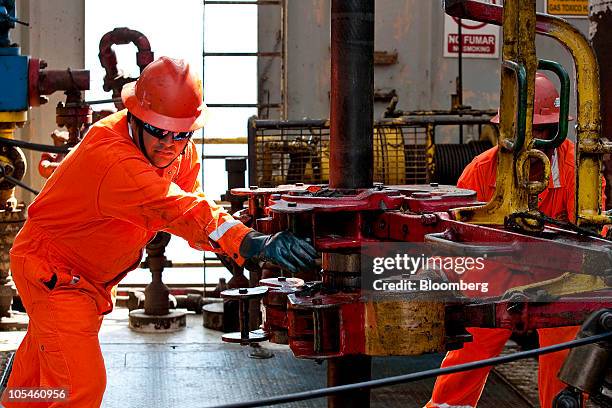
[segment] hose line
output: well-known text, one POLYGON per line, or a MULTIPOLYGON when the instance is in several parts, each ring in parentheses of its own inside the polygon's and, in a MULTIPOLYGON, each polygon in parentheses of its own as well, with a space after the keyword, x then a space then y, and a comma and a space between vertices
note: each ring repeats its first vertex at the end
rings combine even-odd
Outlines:
POLYGON ((57 153, 62 153, 66 154, 72 149, 64 146, 55 146, 40 144, 33 143, 17 140, 12 139, 0 138, 0 144, 18 147, 36 151, 44 152, 57 153))
POLYGON ((351 391, 383 387, 416 381, 425 379, 484 367, 497 365, 550 353, 607 340, 612 339, 612 331, 605 333, 591 336, 537 349, 519 352, 508 355, 447 367, 423 371, 414 373, 357 383, 337 386, 271 397, 260 400, 219 405, 211 408, 246 408, 280 404, 323 397, 351 391))
POLYGON ((10 176, 6 175, 2 176, 8 181, 19 186, 20 187, 30 192, 35 195, 38 195, 40 192, 23 183, 19 180, 10 176))

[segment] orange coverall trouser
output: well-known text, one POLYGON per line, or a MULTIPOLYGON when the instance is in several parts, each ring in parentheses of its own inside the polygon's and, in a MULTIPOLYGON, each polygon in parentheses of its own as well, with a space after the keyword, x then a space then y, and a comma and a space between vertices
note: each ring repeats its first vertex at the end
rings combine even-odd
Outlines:
MULTIPOLYGON (((440 407, 450 408, 455 407, 476 407, 484 387, 491 368, 485 367, 479 369, 438 377, 435 384, 431 400, 425 405, 429 408, 440 407)), ((500 354, 511 334, 510 330, 500 329, 467 328, 473 336, 473 341, 464 344, 462 349, 448 352, 441 366, 446 367, 494 357, 500 354)), ((545 355, 539 356, 539 364, 538 379, 539 397, 542 408, 551 408, 555 396, 566 386, 556 377, 569 351, 565 350, 545 355)), ((578 332, 579 326, 542 329, 537 329, 541 348, 547 346, 573 340, 578 332)))
POLYGON ((98 334, 103 318, 98 312, 93 298, 87 294, 80 283, 62 282, 64 276, 58 276, 58 282, 53 290, 49 290, 44 284, 27 278, 35 275, 36 268, 42 268, 42 261, 31 257, 26 258, 11 256, 11 266, 14 280, 30 319, 26 335, 15 355, 14 364, 7 388, 25 387, 68 388, 69 400, 40 403, 8 402, 6 391, 1 404, 8 408, 19 407, 100 407, 106 384, 106 372, 98 338, 98 334))

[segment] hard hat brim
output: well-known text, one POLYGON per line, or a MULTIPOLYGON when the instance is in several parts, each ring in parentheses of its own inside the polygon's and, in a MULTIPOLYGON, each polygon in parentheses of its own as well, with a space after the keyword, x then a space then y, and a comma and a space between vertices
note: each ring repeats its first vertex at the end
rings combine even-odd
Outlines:
POLYGON ((199 114, 197 116, 182 118, 169 117, 155 112, 140 104, 135 93, 135 87, 136 81, 124 85, 122 89, 121 96, 122 101, 125 107, 128 111, 141 120, 161 129, 168 130, 174 132, 186 132, 198 130, 205 126, 208 116, 209 110, 203 102, 198 109, 199 114))
MULTIPOLYGON (((533 125, 557 124, 559 121, 559 113, 551 113, 553 114, 546 115, 534 114, 533 125)), ((499 124, 500 120, 499 113, 493 117, 490 122, 495 124, 499 124)), ((573 121, 574 117, 569 114, 568 119, 569 121, 573 121)))

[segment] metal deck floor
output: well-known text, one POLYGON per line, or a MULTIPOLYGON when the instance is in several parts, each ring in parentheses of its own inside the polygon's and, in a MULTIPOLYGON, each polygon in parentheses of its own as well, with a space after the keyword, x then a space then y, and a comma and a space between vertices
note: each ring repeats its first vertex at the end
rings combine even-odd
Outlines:
MULTIPOLYGON (((255 399, 287 393, 324 387, 326 382, 326 364, 319 365, 312 361, 295 359, 287 347, 264 343, 265 347, 275 352, 275 358, 264 360, 248 359, 248 348, 220 342, 220 333, 203 328, 201 316, 189 315, 187 328, 180 333, 158 335, 134 333, 127 328, 127 309, 118 309, 105 319, 100 338, 108 373, 107 388, 102 406, 107 408, 124 407, 144 408, 155 407, 210 407, 218 404, 255 399)), ((420 407, 428 400, 434 380, 373 390, 372 408, 403 407, 420 407)), ((429 355, 415 358, 374 358, 373 375, 377 378, 429 369, 439 366, 441 355, 429 355)), ((492 374, 478 407, 517 408, 530 406, 512 389, 496 376, 492 374)), ((283 407, 326 407, 325 398, 281 405, 283 407)))
MULTIPOLYGON (((100 341, 107 368, 107 387, 102 408, 164 408, 211 407, 219 404, 258 399, 265 397, 320 388, 326 386, 326 366, 309 360, 297 360, 286 346, 263 343, 264 347, 274 352, 275 358, 262 360, 248 358, 249 348, 220 342, 221 333, 203 328, 201 315, 188 315, 187 328, 177 333, 161 334, 144 334, 131 331, 128 327, 128 309, 117 309, 106 317, 100 333, 100 341)), ((429 399, 434 379, 372 390, 372 408, 421 407, 429 399)), ((442 355, 427 355, 418 357, 374 358, 373 363, 373 376, 378 378, 409 373, 439 367, 442 355)), ((532 406, 497 375, 491 374, 478 408, 527 408, 532 406)), ((15 350, 25 332, 0 332, 0 351, 15 350)), ((326 408, 325 398, 280 405, 278 407, 326 408)))

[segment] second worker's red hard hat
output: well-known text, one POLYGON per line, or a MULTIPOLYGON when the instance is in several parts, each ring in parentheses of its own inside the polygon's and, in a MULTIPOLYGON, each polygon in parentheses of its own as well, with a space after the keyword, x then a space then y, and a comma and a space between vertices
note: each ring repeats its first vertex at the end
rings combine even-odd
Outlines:
POLYGON ((161 129, 177 132, 186 132, 199 129, 204 126, 206 113, 206 106, 203 102, 202 82, 198 75, 191 70, 189 64, 184 61, 165 57, 161 57, 147 66, 137 81, 126 84, 122 89, 121 98, 128 111, 141 120, 161 129))
MULTIPOLYGON (((533 121, 533 125, 557 124, 559 122, 560 102, 559 94, 554 84, 549 80, 547 76, 537 71, 535 79, 534 112, 533 121)), ((500 118, 499 113, 491 119, 491 123, 499 123, 500 118)), ((573 121, 573 117, 569 116, 568 119, 573 121)))

